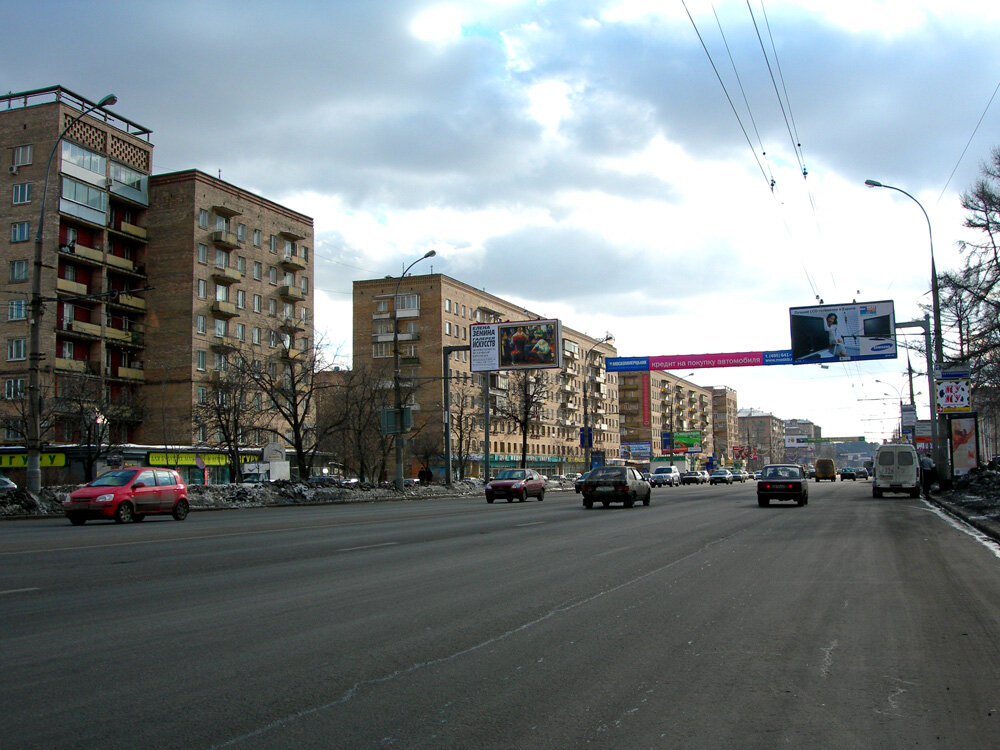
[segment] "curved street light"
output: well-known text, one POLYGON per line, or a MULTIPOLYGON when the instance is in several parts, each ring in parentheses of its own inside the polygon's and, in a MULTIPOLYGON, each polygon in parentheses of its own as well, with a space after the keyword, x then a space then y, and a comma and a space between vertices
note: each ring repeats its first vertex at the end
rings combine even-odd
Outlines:
POLYGON ((402 493, 404 487, 403 470, 403 448, 404 440, 403 436, 402 397, 400 379, 400 366, 398 340, 398 295, 401 282, 408 272, 418 263, 425 259, 436 256, 435 250, 431 250, 408 265, 397 280, 393 297, 393 378, 395 413, 394 418, 396 431, 394 435, 395 453, 395 488, 402 493))
POLYGON ((37 231, 35 236, 29 321, 28 349, 27 353, 29 374, 26 435, 27 458, 26 483, 29 492, 36 493, 40 491, 41 483, 40 454, 41 413, 40 394, 40 335, 41 321, 44 311, 41 294, 41 273, 43 265, 43 234, 47 188, 51 166, 57 149, 65 136, 76 123, 95 110, 116 104, 118 100, 114 94, 110 94, 85 109, 65 126, 54 142, 47 161, 42 188, 37 231))

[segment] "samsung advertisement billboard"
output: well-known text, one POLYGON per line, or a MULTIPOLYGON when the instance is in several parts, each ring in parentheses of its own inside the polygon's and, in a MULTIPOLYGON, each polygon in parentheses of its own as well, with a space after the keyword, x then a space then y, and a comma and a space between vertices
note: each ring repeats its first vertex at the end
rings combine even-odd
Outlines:
POLYGON ((793 364, 812 364, 825 362, 893 359, 897 357, 893 301, 870 302, 790 308, 791 351, 793 364))

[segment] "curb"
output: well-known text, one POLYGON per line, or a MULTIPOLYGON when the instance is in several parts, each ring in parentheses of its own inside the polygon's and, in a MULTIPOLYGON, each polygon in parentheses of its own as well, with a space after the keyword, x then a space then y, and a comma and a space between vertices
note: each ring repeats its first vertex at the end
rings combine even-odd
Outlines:
POLYGON ((925 498, 928 502, 942 510, 958 520, 972 527, 994 541, 1000 543, 1000 516, 995 520, 984 516, 980 510, 972 510, 959 503, 932 496, 925 498))

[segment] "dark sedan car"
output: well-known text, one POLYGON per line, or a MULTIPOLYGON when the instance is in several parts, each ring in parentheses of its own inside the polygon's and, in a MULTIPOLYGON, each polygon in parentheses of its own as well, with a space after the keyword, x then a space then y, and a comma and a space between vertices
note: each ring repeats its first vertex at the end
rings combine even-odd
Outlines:
POLYGON ((582 487, 583 504, 587 509, 592 508, 595 501, 600 501, 606 508, 613 502, 623 503, 625 507, 632 507, 637 501, 649 506, 651 497, 651 488, 649 484, 636 469, 630 467, 614 466, 597 467, 589 473, 582 487))
POLYGON ((702 472, 698 471, 689 471, 681 474, 681 478, 680 480, 681 484, 700 484, 705 483, 706 480, 702 472))
POLYGON ((574 487, 577 494, 581 493, 585 482, 590 473, 591 472, 585 472, 574 481, 574 487))
POLYGON ((528 496, 536 496, 540 502, 544 500, 545 488, 545 479, 532 469, 506 469, 499 472, 496 478, 487 483, 485 490, 486 499, 487 503, 493 503, 496 498, 504 498, 511 503, 515 498, 522 503, 528 496))
POLYGON ((841 481, 846 481, 848 478, 852 481, 856 481, 857 477, 855 469, 850 467, 843 467, 840 472, 841 481))
POLYGON ((797 465, 766 465, 763 470, 757 485, 758 504, 762 507, 768 506, 771 500, 786 501, 795 501, 799 507, 808 504, 808 481, 801 467, 797 465))

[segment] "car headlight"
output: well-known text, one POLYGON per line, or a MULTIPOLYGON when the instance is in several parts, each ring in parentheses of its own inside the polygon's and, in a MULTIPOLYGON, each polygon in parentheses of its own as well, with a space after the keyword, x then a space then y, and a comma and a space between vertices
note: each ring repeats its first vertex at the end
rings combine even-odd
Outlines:
POLYGON ((493 488, 492 483, 487 483, 486 488, 488 490, 492 490, 493 488))
POLYGON ((114 494, 104 494, 98 496, 93 499, 93 502, 102 503, 108 503, 114 501, 114 494))

